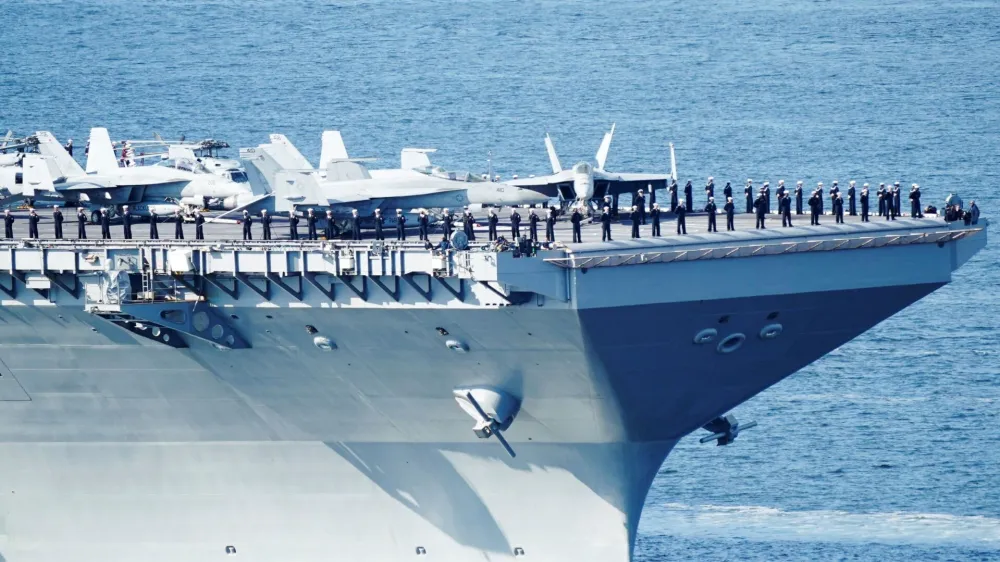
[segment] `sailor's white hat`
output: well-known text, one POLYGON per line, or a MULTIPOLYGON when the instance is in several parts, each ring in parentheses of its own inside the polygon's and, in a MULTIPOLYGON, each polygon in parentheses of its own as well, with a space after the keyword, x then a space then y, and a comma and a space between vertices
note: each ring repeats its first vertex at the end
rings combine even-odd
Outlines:
POLYGON ((869 187, 869 183, 865 183, 864 182, 863 187, 867 187, 865 188, 869 187))
POLYGON ((398 208, 396 210, 397 213, 402 213, 402 209, 398 208))
POLYGON ((822 187, 824 185, 823 182, 818 182, 818 184, 816 184, 820 187, 822 187))
POLYGON ((708 181, 713 181, 714 179, 714 177, 710 176, 708 177, 708 181))
POLYGON ((850 185, 855 185, 856 183, 856 181, 852 180, 848 183, 850 183, 850 185))

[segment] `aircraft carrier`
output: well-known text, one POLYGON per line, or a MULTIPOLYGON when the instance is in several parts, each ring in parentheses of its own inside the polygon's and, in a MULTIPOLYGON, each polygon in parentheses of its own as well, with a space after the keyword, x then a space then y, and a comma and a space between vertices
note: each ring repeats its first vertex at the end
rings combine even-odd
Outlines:
POLYGON ((0 241, 0 561, 99 561, 469 561, 624 562, 630 560, 649 484, 678 439, 715 421, 722 442, 732 438, 721 418, 733 408, 952 280, 952 273, 987 243, 985 218, 972 226, 933 218, 845 223, 752 230, 750 215, 739 215, 735 232, 704 233, 699 217, 688 217, 689 235, 628 240, 627 226, 615 226, 615 242, 601 243, 598 225, 584 228, 584 242, 526 254, 474 246, 467 250, 428 250, 419 242, 237 241, 238 227, 209 224, 208 240, 51 240, 0 241))

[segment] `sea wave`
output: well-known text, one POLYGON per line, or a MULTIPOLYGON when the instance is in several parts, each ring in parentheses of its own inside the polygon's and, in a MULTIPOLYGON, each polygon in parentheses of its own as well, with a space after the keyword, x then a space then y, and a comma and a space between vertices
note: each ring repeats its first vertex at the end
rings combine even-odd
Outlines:
POLYGON ((966 516, 937 513, 885 512, 862 513, 831 510, 790 511, 764 506, 691 505, 679 503, 648 505, 643 515, 643 525, 667 535, 689 537, 721 536, 765 541, 786 540, 797 541, 937 545, 957 545, 1000 550, 1000 518, 981 516, 966 516))

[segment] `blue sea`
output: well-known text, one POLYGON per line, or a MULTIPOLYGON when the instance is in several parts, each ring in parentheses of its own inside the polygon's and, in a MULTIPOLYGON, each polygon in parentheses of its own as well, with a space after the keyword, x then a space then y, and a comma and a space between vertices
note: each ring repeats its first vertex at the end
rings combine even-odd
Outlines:
MULTIPOLYGON (((604 130, 617 123, 608 170, 665 172, 669 164, 667 142, 675 142, 679 175, 700 188, 709 175, 740 188, 746 179, 818 182, 920 183, 926 203, 938 204, 952 191, 978 202, 985 216, 998 217, 1000 177, 1000 3, 883 0, 662 2, 653 0, 500 2, 495 0, 331 2, 171 1, 0 2, 0 129, 25 133, 44 128, 81 146, 91 126, 107 126, 115 139, 220 137, 236 147, 265 143, 267 133, 283 132, 315 161, 322 129, 341 128, 351 155, 379 157, 383 166, 396 166, 402 146, 438 148, 433 160, 449 168, 486 171, 488 155, 500 176, 547 173, 543 135, 550 132, 564 165, 593 157, 604 130)), ((1000 560, 1000 255, 994 242, 954 275, 952 283, 735 410, 739 418, 760 422, 729 448, 698 444, 696 436, 683 440, 665 463, 647 499, 636 549, 641 560, 1000 560)))

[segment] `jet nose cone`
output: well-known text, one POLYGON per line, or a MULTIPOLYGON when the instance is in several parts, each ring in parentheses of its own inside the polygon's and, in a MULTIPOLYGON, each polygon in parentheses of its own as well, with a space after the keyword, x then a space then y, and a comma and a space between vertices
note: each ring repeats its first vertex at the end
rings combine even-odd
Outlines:
POLYGON ((580 162, 573 166, 574 173, 583 174, 587 174, 591 173, 592 167, 589 163, 585 162, 580 162))

